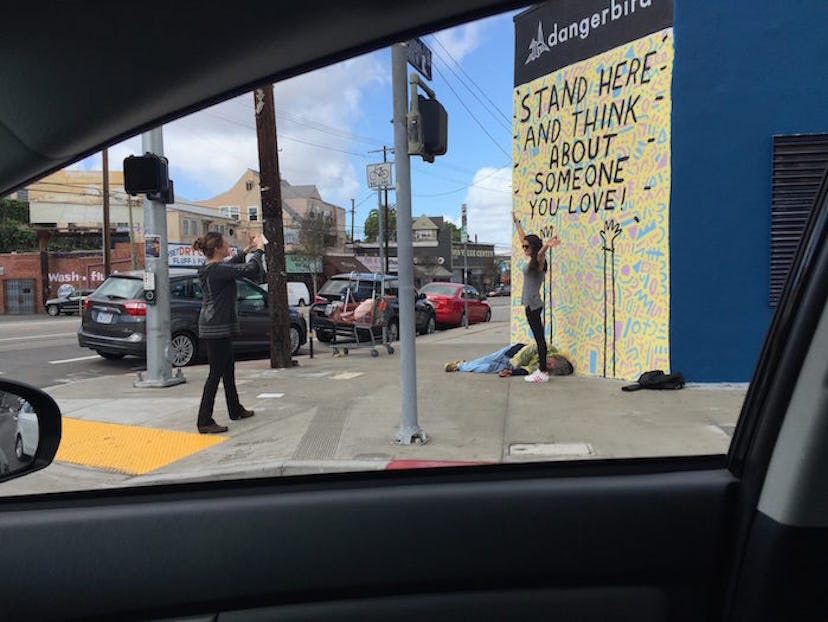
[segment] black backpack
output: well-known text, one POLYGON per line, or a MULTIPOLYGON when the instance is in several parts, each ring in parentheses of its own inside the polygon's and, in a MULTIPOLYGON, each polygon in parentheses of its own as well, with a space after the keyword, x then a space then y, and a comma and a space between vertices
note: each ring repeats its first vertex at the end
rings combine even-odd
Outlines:
POLYGON ((636 383, 622 387, 622 391, 635 391, 643 389, 666 390, 670 390, 681 389, 685 384, 685 380, 682 373, 666 374, 661 370, 646 371, 641 375, 636 383))

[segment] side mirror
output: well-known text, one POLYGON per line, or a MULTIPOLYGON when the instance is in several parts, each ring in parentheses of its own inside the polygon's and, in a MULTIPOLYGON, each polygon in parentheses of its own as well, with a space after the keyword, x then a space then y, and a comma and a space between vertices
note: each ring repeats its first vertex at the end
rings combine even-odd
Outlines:
POLYGON ((57 451, 61 437, 61 414, 59 408, 53 399, 41 390, 25 384, 6 380, 0 380, 0 482, 7 481, 44 468, 52 462, 57 451))
POLYGON ((427 295, 424 293, 421 292, 416 295, 416 300, 423 300, 427 299, 427 295))

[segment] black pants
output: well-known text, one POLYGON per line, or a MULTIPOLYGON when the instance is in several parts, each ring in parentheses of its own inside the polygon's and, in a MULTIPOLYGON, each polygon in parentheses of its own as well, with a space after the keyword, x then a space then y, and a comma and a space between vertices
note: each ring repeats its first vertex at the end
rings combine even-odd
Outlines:
POLYGON ((232 347, 232 341, 230 337, 225 338, 209 339, 202 340, 206 345, 209 364, 209 374, 204 387, 201 403, 199 408, 197 425, 201 426, 213 423, 213 409, 219 381, 223 381, 225 396, 229 415, 234 416, 241 411, 241 407, 235 383, 235 365, 232 347))
POLYGON ((545 338, 545 333, 542 318, 543 307, 532 310, 527 306, 525 309, 526 317, 536 342, 538 351, 539 361, 539 367, 541 371, 547 372, 547 346, 545 338))

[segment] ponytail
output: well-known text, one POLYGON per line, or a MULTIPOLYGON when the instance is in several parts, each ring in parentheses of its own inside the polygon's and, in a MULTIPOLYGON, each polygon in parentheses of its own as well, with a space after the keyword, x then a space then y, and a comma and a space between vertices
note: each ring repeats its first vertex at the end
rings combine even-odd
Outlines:
POLYGON ((199 237, 194 241, 192 246, 194 250, 201 252, 205 255, 207 259, 211 259, 214 255, 216 250, 222 246, 223 246, 224 242, 222 234, 214 231, 210 231, 204 236, 199 237))

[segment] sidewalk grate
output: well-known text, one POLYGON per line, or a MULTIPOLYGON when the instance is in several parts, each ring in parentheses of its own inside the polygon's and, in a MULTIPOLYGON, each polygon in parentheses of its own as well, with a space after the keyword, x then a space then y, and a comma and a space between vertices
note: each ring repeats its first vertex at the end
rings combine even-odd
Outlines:
POLYGON ((334 458, 338 447, 347 416, 343 409, 332 411, 318 410, 307 429, 293 455, 294 460, 317 460, 334 458))
POLYGON ((61 442, 55 459, 64 462, 132 475, 143 475, 224 441, 226 437, 188 433, 135 426, 89 421, 64 417, 61 442))

